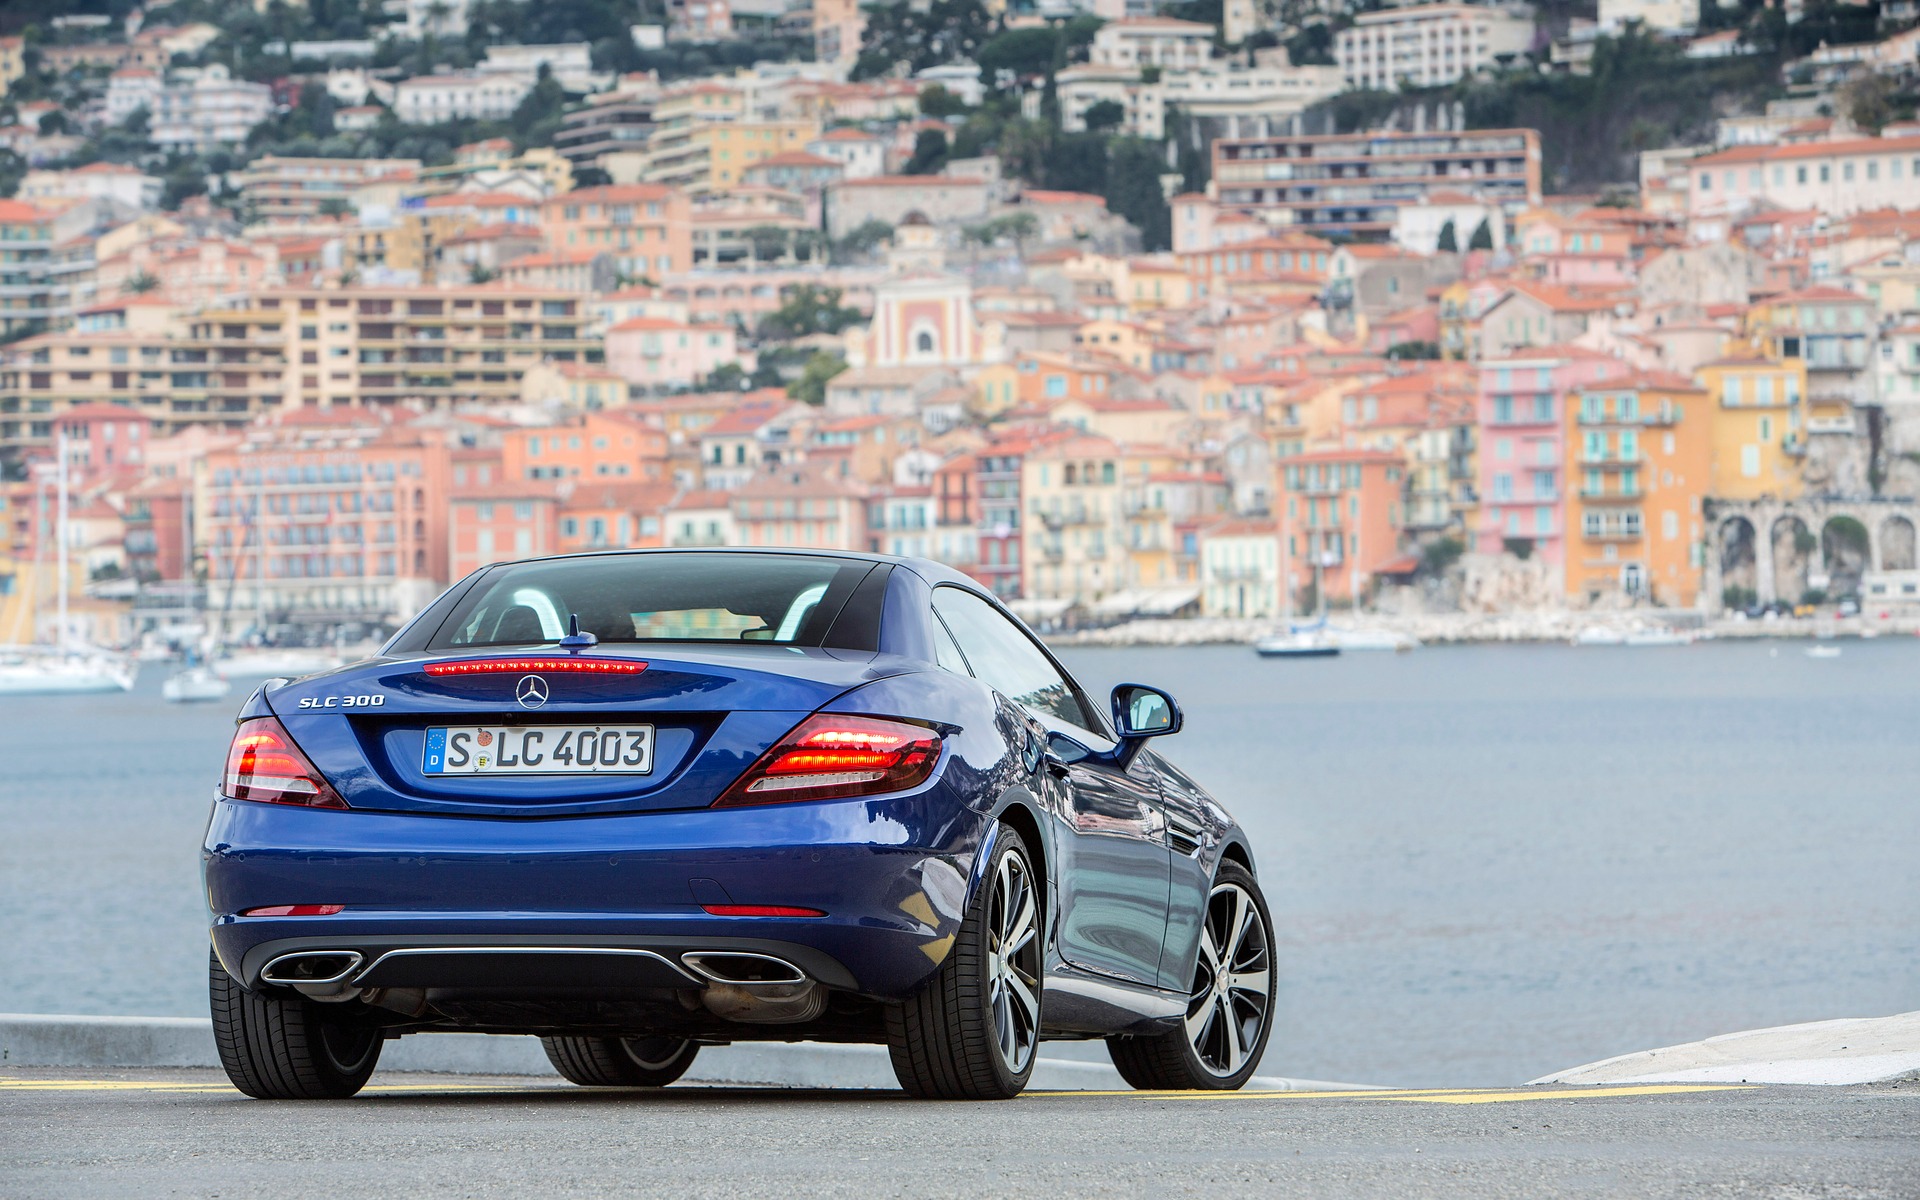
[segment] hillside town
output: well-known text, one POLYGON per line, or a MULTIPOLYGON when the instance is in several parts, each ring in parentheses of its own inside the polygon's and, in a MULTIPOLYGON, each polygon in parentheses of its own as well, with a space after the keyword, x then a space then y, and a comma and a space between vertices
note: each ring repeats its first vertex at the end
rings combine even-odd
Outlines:
POLYGON ((173 4, 37 4, 0 50, 0 644, 74 636, 115 646, 191 628, 388 629, 480 565, 527 556, 629 547, 794 546, 930 557, 961 569, 1049 629, 1192 616, 1271 621, 1317 610, 1743 612, 1920 605, 1920 127, 1912 102, 1920 45, 1914 5, 1766 7, 1613 0, 1569 21, 1523 5, 1157 5, 1140 0, 866 5, 847 0, 573 0, 535 7, 512 0, 180 0, 173 4), (1487 124, 1485 96, 1587 86, 1630 59, 1766 77, 1751 107, 1704 116, 1671 145, 1579 146, 1558 128, 1487 124), (68 629, 46 598, 70 580, 68 629), (1636 177, 1595 181, 1613 153, 1636 177))

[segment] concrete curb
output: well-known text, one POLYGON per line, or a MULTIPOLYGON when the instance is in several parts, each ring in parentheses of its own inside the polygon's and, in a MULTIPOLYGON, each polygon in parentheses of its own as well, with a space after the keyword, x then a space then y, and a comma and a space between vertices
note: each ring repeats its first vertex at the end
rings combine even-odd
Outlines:
POLYGON ((1757 1083, 1843 1086, 1920 1078, 1920 1011, 1885 1017, 1839 1019, 1729 1033, 1695 1042, 1632 1053, 1564 1070, 1531 1082, 1537 1084, 1757 1083))
MULTIPOLYGON (((0 1067, 145 1068, 218 1068, 210 1021, 202 1018, 100 1017, 0 1013, 0 1067)), ((884 1047, 810 1043, 740 1043, 703 1050, 688 1078, 692 1082, 813 1088, 898 1089, 884 1047)), ((380 1071, 473 1075, 552 1076, 554 1072, 535 1038, 479 1034, 437 1033, 400 1039, 384 1047, 380 1071)), ((1110 1064, 1042 1058, 1037 1064, 1029 1087, 1037 1090, 1116 1091, 1128 1088, 1110 1064)), ((1369 1090, 1367 1085, 1256 1076, 1246 1085, 1251 1089, 1280 1091, 1369 1090)))

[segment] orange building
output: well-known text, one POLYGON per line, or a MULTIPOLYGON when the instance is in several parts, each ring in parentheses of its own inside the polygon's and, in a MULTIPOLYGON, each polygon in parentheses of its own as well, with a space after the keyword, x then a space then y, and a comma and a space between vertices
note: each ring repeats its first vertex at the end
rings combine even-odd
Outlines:
POLYGON ((510 480, 454 487, 449 505, 448 526, 450 579, 457 580, 488 564, 556 553, 557 541, 557 482, 510 480))
POLYGON ((666 477, 669 438, 665 431, 651 426, 639 415, 618 409, 585 413, 559 425, 511 430, 502 439, 503 476, 508 480, 606 479, 656 482, 666 477))
POLYGON ((690 200, 684 193, 661 184, 630 184, 588 187, 553 196, 541 205, 541 219, 550 247, 556 252, 582 250, 603 251, 613 256, 623 275, 658 279, 672 273, 688 271, 692 264, 692 226, 690 200))
POLYGON ((244 429, 237 445, 213 450, 206 458, 206 501, 197 525, 206 547, 211 609, 274 619, 384 619, 412 615, 448 582, 449 433, 415 426, 387 411, 303 407, 261 419, 244 429))
POLYGON ((1365 449, 1341 449, 1311 452, 1284 459, 1278 465, 1282 513, 1284 576, 1298 597, 1314 582, 1316 566, 1328 601, 1350 602, 1369 587, 1373 575, 1400 559, 1399 536, 1402 520, 1402 497, 1406 468, 1403 454, 1365 449))
POLYGON ((1565 573, 1568 596, 1597 600, 1617 594, 1678 607, 1691 606, 1697 598, 1704 559, 1702 502, 1711 477, 1713 414, 1706 391, 1684 376, 1650 372, 1581 387, 1565 407, 1568 550, 1565 573))
POLYGON ((1120 380, 1135 377, 1122 363, 1109 359, 1078 359, 1050 353, 1028 352, 1017 355, 1011 361, 987 367, 977 374, 974 381, 984 412, 1001 413, 1017 408, 1050 408, 1067 399, 1113 397, 1120 380))

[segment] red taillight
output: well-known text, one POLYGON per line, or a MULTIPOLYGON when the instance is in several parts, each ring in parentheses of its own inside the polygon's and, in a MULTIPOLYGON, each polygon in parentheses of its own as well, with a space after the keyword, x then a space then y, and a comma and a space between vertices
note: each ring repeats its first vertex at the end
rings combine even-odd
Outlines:
POLYGON ((456 676, 481 674, 533 672, 630 675, 644 671, 649 664, 637 661, 597 658, 555 657, 521 658, 477 659, 428 663, 422 668, 428 676, 456 676))
POLYGON ((239 915, 245 917, 294 917, 335 915, 343 910, 343 906, 338 904, 297 904, 287 905, 264 906, 242 911, 239 915))
POLYGON ((805 907, 781 905, 747 904, 707 904, 701 906, 709 915, 743 917, 784 917, 807 918, 825 917, 825 911, 805 907))
POLYGON ((857 797, 906 790, 926 781, 938 760, 941 736, 927 727, 881 718, 819 714, 805 720, 762 756, 714 805, 727 806, 857 797))
POLYGON ((246 720, 240 724, 230 748, 223 781, 222 793, 233 799, 339 809, 349 807, 305 756, 276 718, 266 717, 246 720))

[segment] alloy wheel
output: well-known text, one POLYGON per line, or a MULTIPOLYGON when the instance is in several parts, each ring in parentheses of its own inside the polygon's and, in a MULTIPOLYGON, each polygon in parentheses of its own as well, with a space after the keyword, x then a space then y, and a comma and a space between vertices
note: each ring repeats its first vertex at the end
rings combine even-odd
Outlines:
POLYGON ((1226 882, 1216 885, 1210 894, 1202 932, 1195 980, 1185 1020, 1186 1034, 1202 1067, 1220 1078, 1233 1075, 1244 1067, 1248 1056, 1259 1043, 1272 1006, 1273 964, 1270 939, 1258 906, 1239 883, 1226 882))
POLYGON ((635 1065, 647 1070, 663 1070, 671 1066, 688 1045, 684 1039, 661 1037, 626 1037, 620 1041, 622 1050, 635 1065))
POLYGON ((1040 1012, 1039 1000, 1040 942, 1038 935, 1038 906, 1027 861, 1019 853, 1009 853, 1000 859, 993 882, 988 919, 988 1000, 994 1026, 995 1041, 1003 1062, 1015 1076, 1026 1070, 1037 1046, 1040 1012))

